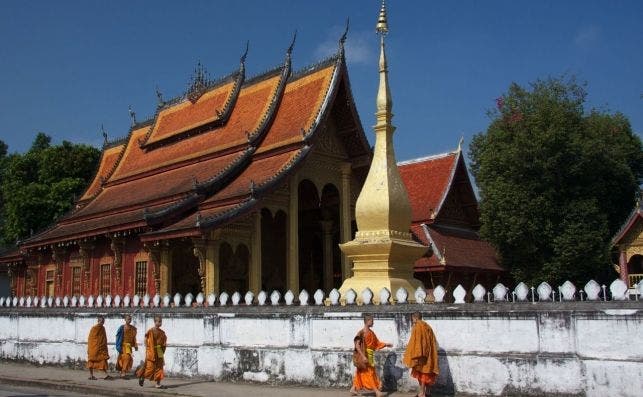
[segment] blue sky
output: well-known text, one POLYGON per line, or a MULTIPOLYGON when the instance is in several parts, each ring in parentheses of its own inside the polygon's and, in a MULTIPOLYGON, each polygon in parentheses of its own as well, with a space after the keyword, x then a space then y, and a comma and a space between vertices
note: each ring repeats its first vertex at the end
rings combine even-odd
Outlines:
MULTIPOLYGON (((295 28, 298 32, 293 61, 296 70, 335 52, 347 16, 350 20, 347 53, 352 88, 364 128, 372 143, 377 77, 378 41, 374 29, 379 9, 379 0, 297 1, 293 0, 197 1, 5 1, 0 2, 0 137, 12 151, 26 151, 39 130, 51 135, 56 143, 65 140, 101 146, 101 123, 112 138, 125 136, 129 126, 128 105, 132 106, 140 120, 152 115, 156 105, 155 86, 159 87, 166 99, 183 93, 196 63, 200 60, 214 79, 235 70, 247 39, 251 41, 247 64, 248 77, 280 64, 295 28)), ((388 4, 390 33, 387 40, 398 161, 453 150, 462 135, 468 144, 473 134, 485 130, 489 122, 486 113, 513 80, 523 85, 538 78, 571 74, 588 83, 588 105, 626 114, 638 134, 643 133, 643 1, 433 1, 389 0, 388 4)))

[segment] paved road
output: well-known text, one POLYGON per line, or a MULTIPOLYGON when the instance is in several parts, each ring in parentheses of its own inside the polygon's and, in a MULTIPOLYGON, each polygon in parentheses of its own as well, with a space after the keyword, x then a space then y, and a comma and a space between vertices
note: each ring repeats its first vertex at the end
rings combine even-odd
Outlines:
POLYGON ((83 397, 87 394, 81 394, 69 392, 57 391, 49 389, 28 387, 23 387, 7 385, 0 383, 0 397, 83 397))

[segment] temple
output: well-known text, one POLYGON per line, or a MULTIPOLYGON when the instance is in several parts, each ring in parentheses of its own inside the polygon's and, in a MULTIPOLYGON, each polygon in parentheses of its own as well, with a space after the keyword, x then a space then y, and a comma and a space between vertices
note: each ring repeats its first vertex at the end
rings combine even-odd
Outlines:
POLYGON ((641 208, 640 201, 612 240, 612 244, 618 253, 618 264, 614 266, 620 277, 627 285, 630 293, 635 294, 636 285, 640 283, 643 279, 643 212, 641 208))
POLYGON ((476 284, 493 285, 508 275, 505 269, 499 264, 495 250, 488 242, 481 240, 478 231, 480 226, 478 204, 467 169, 460 145, 455 151, 397 163, 400 173, 408 192, 412 210, 412 220, 411 231, 417 240, 430 248, 426 255, 415 262, 415 277, 423 282, 426 287, 431 289, 440 284, 446 288, 460 284, 471 290, 476 284))
MULTIPOLYGON (((349 242, 356 236, 356 201, 368 174, 373 155, 354 105, 344 55, 345 32, 334 56, 294 73, 290 68, 294 42, 287 48, 282 65, 258 76, 247 78, 245 72, 246 53, 241 58, 239 67, 229 75, 213 82, 199 65, 185 94, 165 102, 160 94, 155 116, 138 123, 132 113, 132 126, 125 138, 105 144, 95 177, 71 211, 42 232, 20 242, 17 249, 0 257, 0 266, 8 270, 12 296, 24 296, 186 294, 254 291, 295 291, 339 288, 354 273, 351 261, 339 249, 340 244, 349 242)), ((400 163, 400 174, 409 192, 412 220, 411 230, 401 230, 425 256, 415 261, 415 276, 429 286, 436 283, 436 278, 501 272, 492 249, 477 238, 477 204, 460 150, 446 155, 400 163)))

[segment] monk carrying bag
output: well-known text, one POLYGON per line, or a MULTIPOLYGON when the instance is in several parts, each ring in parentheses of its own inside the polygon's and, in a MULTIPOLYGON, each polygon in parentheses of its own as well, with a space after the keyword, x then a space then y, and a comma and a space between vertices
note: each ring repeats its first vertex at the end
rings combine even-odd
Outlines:
POLYGON ((364 356, 363 351, 364 344, 363 337, 363 332, 360 331, 354 339, 354 348, 352 358, 353 365, 359 370, 363 370, 367 368, 368 362, 367 358, 364 356))
POLYGON ((367 368, 367 364, 368 362, 359 351, 355 350, 354 350, 352 358, 353 365, 359 370, 363 370, 367 368))

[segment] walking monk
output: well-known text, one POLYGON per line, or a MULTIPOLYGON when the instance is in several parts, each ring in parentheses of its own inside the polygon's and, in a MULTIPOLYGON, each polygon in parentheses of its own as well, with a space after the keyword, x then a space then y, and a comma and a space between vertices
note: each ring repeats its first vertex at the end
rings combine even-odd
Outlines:
POLYGON ((438 346, 432 329, 426 322, 422 321, 421 313, 416 312, 411 315, 412 325, 411 336, 403 357, 403 362, 407 367, 411 368, 411 376, 419 381, 419 391, 416 397, 424 397, 430 395, 430 389, 436 382, 439 373, 438 358, 438 346))
POLYGON ((137 331, 136 327, 132 326, 131 323, 132 319, 130 315, 125 315, 125 324, 120 326, 117 331, 116 338, 116 349, 119 353, 116 365, 116 370, 120 371, 121 377, 123 379, 127 379, 127 373, 131 370, 133 362, 132 353, 132 347, 138 352, 138 347, 136 339, 137 331))
POLYGON ((360 330, 355 338, 355 349, 361 349, 361 354, 367 358, 367 364, 364 369, 356 368, 352 386, 350 390, 351 395, 357 395, 363 389, 371 390, 375 392, 375 396, 379 397, 383 395, 381 391, 381 383, 374 368, 374 351, 379 350, 385 347, 391 347, 392 344, 379 341, 372 329, 374 321, 372 315, 364 315, 364 327, 360 330))
POLYGON ((86 366, 89 370, 90 374, 89 380, 94 380, 98 379, 94 375, 94 369, 104 371, 105 375, 104 379, 112 379, 107 372, 108 365, 107 361, 109 358, 107 344, 106 332, 104 326, 104 316, 98 316, 97 320, 97 324, 92 327, 89 333, 87 347, 88 358, 86 366))
POLYGON ((164 363, 164 355, 167 343, 167 337, 163 330, 161 330, 162 320, 160 316, 154 316, 154 327, 149 329, 145 335, 146 355, 145 364, 136 371, 136 375, 139 379, 139 385, 143 386, 145 378, 156 382, 156 388, 166 388, 161 385, 161 381, 164 377, 164 373, 163 369, 164 363))

